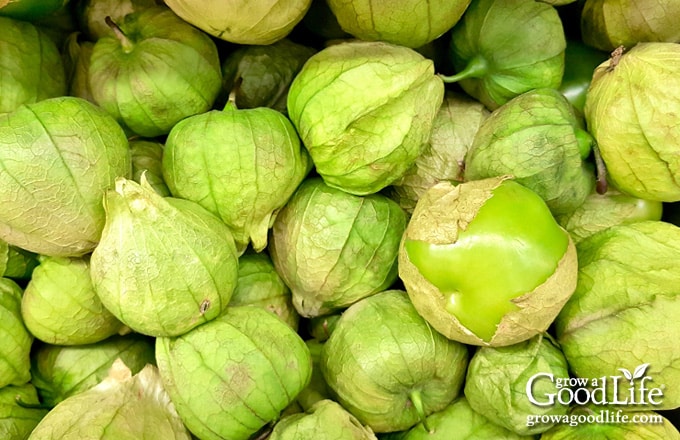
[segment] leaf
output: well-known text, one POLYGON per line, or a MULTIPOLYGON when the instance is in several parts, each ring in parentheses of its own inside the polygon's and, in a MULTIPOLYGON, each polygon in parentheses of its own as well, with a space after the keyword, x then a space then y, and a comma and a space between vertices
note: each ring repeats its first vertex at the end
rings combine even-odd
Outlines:
POLYGON ((646 370, 650 364, 649 363, 645 363, 640 365, 635 369, 631 379, 629 380, 642 378, 644 375, 646 370))
POLYGON ((623 368, 620 368, 619 371, 621 371, 626 378, 631 381, 632 381, 633 377, 631 373, 627 369, 623 368))

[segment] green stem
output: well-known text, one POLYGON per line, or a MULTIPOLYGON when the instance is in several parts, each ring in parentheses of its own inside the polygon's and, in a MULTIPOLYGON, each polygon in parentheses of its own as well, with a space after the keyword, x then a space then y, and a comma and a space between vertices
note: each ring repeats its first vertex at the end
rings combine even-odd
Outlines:
POLYGON ((114 34, 119 41, 125 53, 130 53, 134 48, 134 43, 129 39, 118 25, 112 20, 110 16, 105 17, 105 22, 112 30, 114 34))
POLYGON ((445 76, 440 74, 439 77, 446 83, 454 83, 467 78, 476 78, 481 77, 487 74, 489 70, 488 62, 483 57, 478 55, 472 58, 461 72, 451 76, 445 76))
POLYGON ((411 402, 417 413, 426 432, 432 434, 433 432, 428 425, 422 401, 422 398, 420 390, 412 390, 409 396, 411 402))

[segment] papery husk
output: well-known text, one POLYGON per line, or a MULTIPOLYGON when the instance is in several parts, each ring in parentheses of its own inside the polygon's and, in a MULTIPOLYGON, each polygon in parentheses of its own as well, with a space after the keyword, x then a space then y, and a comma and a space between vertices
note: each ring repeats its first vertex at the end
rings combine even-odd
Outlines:
POLYGON ((95 387, 80 394, 67 398, 50 411, 30 435, 29 440, 101 440, 113 438, 117 440, 138 440, 144 438, 152 438, 174 440, 190 440, 191 436, 179 417, 170 398, 164 388, 157 367, 148 364, 144 369, 134 376, 124 363, 119 360, 114 363, 107 378, 95 387))
POLYGON ((0 177, 0 238, 15 246, 37 253, 50 256, 81 256, 92 251, 99 241, 105 220, 105 213, 101 202, 104 192, 112 187, 116 178, 129 176, 131 171, 130 158, 127 139, 122 129, 106 112, 87 101, 79 98, 64 96, 22 106, 13 113, 0 116, 0 163, 4 171, 0 177))
POLYGON ((670 202, 680 201, 680 127, 677 123, 677 115, 680 108, 680 43, 641 43, 601 64, 595 71, 587 94, 584 112, 589 131, 595 138, 610 179, 620 191, 647 200, 670 202))
POLYGON ((220 39, 239 44, 258 45, 266 45, 271 44, 283 38, 291 32, 293 28, 303 17, 311 4, 311 0, 227 0, 210 0, 206 1, 188 0, 166 0, 166 4, 181 18, 209 34, 220 39))
POLYGON ((279 421, 270 435, 269 440, 378 440, 370 428, 361 424, 354 416, 337 403, 331 400, 320 400, 304 413, 287 416, 279 421))
POLYGON ((9 385, 23 385, 31 379, 30 370, 30 352, 34 337, 26 329, 21 316, 21 307, 22 289, 13 281, 6 278, 0 278, 0 339, 2 343, 0 347, 0 388, 9 385))
POLYGON ((105 307, 122 322, 137 332, 152 336, 178 336, 205 322, 214 319, 225 310, 236 283, 238 266, 236 247, 228 227, 198 204, 187 200, 161 197, 143 178, 141 185, 131 180, 121 178, 116 180, 115 189, 107 192, 104 202, 107 213, 107 220, 101 241, 91 256, 91 275, 95 290, 105 307))

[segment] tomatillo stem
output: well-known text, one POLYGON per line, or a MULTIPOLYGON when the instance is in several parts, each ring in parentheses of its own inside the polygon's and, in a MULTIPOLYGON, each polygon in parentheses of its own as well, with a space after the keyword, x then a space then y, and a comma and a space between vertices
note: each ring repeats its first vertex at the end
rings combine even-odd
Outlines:
POLYGON ((229 97, 223 109, 223 111, 227 112, 230 111, 238 110, 236 103, 235 93, 232 91, 229 95, 229 97))
POLYGON ((237 94, 242 84, 243 78, 239 76, 235 80, 231 89, 229 93, 227 102, 223 110, 223 111, 230 110, 237 110, 238 108, 236 104, 237 94))
POLYGON ((129 39, 118 25, 112 20, 110 16, 105 16, 105 22, 112 30, 116 37, 119 41, 125 53, 130 53, 134 47, 134 43, 129 39))
POLYGON ((598 147, 595 142, 592 147, 596 168, 597 180, 596 189, 597 193, 601 195, 606 193, 608 188, 607 177, 607 173, 606 166, 603 160, 598 147))
POLYGON ((412 390, 410 394, 409 393, 409 398, 415 409, 421 421, 426 432, 430 433, 434 432, 429 428, 422 401, 422 398, 420 390, 412 390))
POLYGON ((454 83, 463 79, 480 77, 488 73, 488 64, 485 58, 480 56, 476 56, 470 60, 465 68, 460 72, 451 76, 437 75, 446 83, 454 83))

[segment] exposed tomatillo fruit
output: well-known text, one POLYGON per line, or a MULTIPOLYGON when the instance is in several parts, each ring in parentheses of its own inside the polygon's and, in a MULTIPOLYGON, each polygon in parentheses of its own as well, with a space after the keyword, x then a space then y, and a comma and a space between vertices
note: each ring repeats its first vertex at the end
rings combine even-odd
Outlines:
POLYGON ((399 255, 399 273, 416 308, 437 330, 449 338, 470 344, 500 346, 520 342, 546 330, 575 288, 577 267, 575 249, 569 236, 555 221, 543 200, 536 193, 505 177, 466 182, 456 187, 445 181, 432 187, 419 201, 403 238, 399 255))

